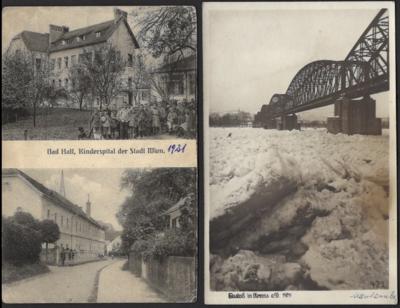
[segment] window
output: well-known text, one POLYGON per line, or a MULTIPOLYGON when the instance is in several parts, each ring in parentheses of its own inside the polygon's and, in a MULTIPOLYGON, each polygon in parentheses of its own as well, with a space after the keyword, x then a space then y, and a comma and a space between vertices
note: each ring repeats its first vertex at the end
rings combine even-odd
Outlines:
POLYGON ((195 75, 194 73, 190 73, 189 76, 189 94, 195 94, 196 90, 196 80, 195 75))
POLYGON ((61 214, 61 225, 63 225, 63 216, 61 214))
POLYGON ((129 77, 128 80, 128 87, 131 88, 132 86, 132 78, 129 77))
POLYGON ((65 88, 68 88, 69 83, 69 79, 67 77, 64 82, 65 86, 65 88))
POLYGON ((57 224, 57 213, 55 213, 54 216, 54 220, 57 224))
POLYGON ((52 82, 52 86, 55 87, 55 79, 53 79, 52 82))
POLYGON ((55 69, 55 59, 51 59, 50 62, 50 69, 53 70, 55 69))
POLYGON ((67 69, 69 65, 69 57, 67 56, 68 57, 64 57, 64 65, 67 69))
POLYGON ((128 54, 128 66, 132 67, 133 65, 133 58, 132 54, 128 54))
POLYGON ((50 210, 48 208, 47 213, 47 218, 50 218, 50 210))
POLYGON ((61 58, 57 58, 57 66, 58 70, 61 70, 61 58))
POLYGON ((182 74, 173 74, 169 83, 169 90, 170 94, 176 95, 180 95, 184 94, 184 75, 182 74))
POLYGON ((173 218, 171 222, 172 228, 177 228, 177 223, 178 217, 174 218, 173 218))
POLYGON ((78 36, 76 39, 78 43, 79 42, 81 41, 81 37, 78 36))
POLYGON ((97 38, 101 36, 101 32, 96 32, 96 36, 97 38))
POLYGON ((76 233, 78 230, 78 222, 76 222, 76 233))
POLYGON ((59 82, 59 87, 62 87, 62 80, 60 78, 58 82, 59 82))
POLYGON ((86 36, 84 35, 83 36, 82 34, 81 39, 83 42, 86 38, 86 36))
POLYGON ((92 60, 92 52, 88 52, 86 53, 80 54, 79 57, 78 61, 81 63, 82 62, 91 62, 92 60))
POLYGON ((69 218, 67 216, 66 221, 66 225, 68 228, 69 224, 69 218))
POLYGON ((72 55, 71 58, 71 64, 72 66, 76 64, 76 55, 72 55))
POLYGON ((66 41, 64 40, 62 40, 61 43, 62 45, 66 45, 66 41))
POLYGON ((36 68, 37 71, 41 70, 41 59, 40 58, 36 58, 35 60, 36 68))

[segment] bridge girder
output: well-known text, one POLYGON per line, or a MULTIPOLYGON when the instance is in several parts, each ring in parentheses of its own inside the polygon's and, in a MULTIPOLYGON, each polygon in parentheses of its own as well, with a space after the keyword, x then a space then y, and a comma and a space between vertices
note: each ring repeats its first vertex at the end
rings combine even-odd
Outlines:
POLYGON ((301 69, 291 81, 285 94, 276 94, 271 98, 269 112, 269 117, 275 117, 282 114, 287 114, 311 109, 324 106, 331 104, 333 100, 341 96, 345 96, 351 98, 356 98, 389 90, 389 22, 387 9, 382 9, 376 16, 365 30, 343 61, 320 60, 308 64, 301 69))

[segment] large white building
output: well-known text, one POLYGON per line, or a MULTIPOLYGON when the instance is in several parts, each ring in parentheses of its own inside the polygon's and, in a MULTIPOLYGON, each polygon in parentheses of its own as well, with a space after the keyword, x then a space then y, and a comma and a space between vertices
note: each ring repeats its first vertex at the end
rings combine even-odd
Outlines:
MULTIPOLYGON (((133 87, 132 80, 134 72, 133 66, 139 47, 138 43, 127 21, 127 12, 118 9, 114 9, 114 19, 72 31, 66 26, 49 25, 49 33, 39 33, 28 31, 24 31, 15 36, 11 41, 7 52, 16 53, 21 52, 31 55, 36 70, 45 67, 50 70, 50 81, 56 89, 64 88, 67 92, 73 88, 73 81, 70 72, 71 68, 84 60, 93 59, 95 51, 105 45, 110 44, 119 52, 126 65, 122 78, 122 89, 118 95, 112 100, 110 108, 118 106, 125 102, 133 104, 133 87)), ((59 98, 58 105, 77 108, 79 106, 68 97, 63 98, 59 98)), ((100 107, 100 98, 85 100, 83 105, 85 108, 100 107)))
POLYGON ((16 169, 2 169, 2 215, 6 217, 11 216, 18 210, 30 213, 35 218, 39 220, 49 219, 54 221, 58 226, 60 230, 60 239, 55 243, 59 247, 73 249, 79 253, 94 257, 105 253, 105 232, 103 227, 95 220, 91 216, 91 204, 89 200, 86 205, 86 211, 73 203, 59 193, 46 187, 20 170, 16 169))

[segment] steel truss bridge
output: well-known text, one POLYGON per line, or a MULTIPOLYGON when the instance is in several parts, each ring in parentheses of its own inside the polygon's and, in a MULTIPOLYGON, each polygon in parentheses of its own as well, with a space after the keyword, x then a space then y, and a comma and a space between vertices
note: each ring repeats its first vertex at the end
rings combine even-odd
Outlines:
POLYGON ((274 118, 278 116, 304 111, 333 104, 335 100, 341 97, 356 98, 370 95, 389 90, 389 19, 387 9, 381 9, 376 16, 362 34, 343 61, 339 61, 323 60, 310 63, 303 67, 295 76, 292 80, 285 94, 276 94, 272 96, 270 103, 266 109, 263 108, 261 112, 266 114, 262 115, 263 118, 274 118))

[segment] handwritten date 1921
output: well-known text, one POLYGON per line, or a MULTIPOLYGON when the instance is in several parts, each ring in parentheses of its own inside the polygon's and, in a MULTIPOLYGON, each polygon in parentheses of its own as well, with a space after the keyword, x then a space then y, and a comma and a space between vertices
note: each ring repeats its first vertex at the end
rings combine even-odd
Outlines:
POLYGON ((178 153, 184 153, 186 148, 187 144, 170 144, 168 148, 168 152, 171 154, 178 153))

